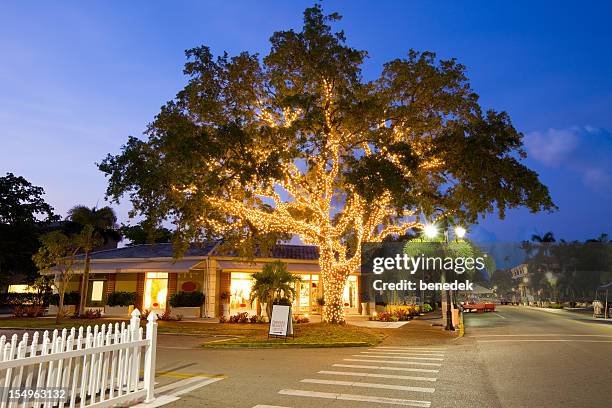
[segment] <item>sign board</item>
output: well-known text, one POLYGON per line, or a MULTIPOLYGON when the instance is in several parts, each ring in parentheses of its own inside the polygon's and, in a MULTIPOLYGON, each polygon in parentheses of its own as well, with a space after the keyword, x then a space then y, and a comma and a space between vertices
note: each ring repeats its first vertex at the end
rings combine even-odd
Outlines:
POLYGON ((289 335, 293 336, 292 318, 291 311, 291 306, 279 305, 273 305, 273 308, 270 322, 269 331, 268 335, 277 336, 283 336, 285 337, 289 335))

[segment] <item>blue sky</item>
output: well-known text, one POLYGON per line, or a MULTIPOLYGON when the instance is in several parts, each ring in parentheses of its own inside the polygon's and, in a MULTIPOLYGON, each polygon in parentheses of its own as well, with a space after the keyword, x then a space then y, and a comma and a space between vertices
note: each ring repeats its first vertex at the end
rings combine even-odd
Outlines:
MULTIPOLYGON (((164 102, 172 97, 183 85, 184 50, 205 43, 217 54, 225 50, 232 54, 245 50, 267 53, 269 36, 276 30, 301 27, 302 10, 313 2, 137 2, 38 2, 4 1, 0 11, 0 173, 14 172, 45 188, 48 200, 61 215, 74 204, 103 204, 106 181, 94 164, 109 152, 116 153, 129 135, 140 135, 164 102)), ((508 111, 516 127, 526 135, 527 163, 541 174, 560 210, 553 214, 532 215, 522 210, 511 211, 503 222, 490 215, 472 233, 477 239, 511 241, 552 230, 557 236, 569 239, 586 239, 612 230, 612 85, 612 8, 611 4, 563 2, 468 2, 389 1, 385 2, 363 1, 341 2, 324 1, 326 11, 338 11, 345 17, 337 27, 345 30, 350 44, 371 54, 363 69, 367 79, 375 76, 385 61, 405 55, 409 49, 436 51, 441 58, 455 57, 466 66, 474 88, 480 95, 483 106, 508 111)), ((121 221, 127 220, 128 203, 118 208, 121 221)))

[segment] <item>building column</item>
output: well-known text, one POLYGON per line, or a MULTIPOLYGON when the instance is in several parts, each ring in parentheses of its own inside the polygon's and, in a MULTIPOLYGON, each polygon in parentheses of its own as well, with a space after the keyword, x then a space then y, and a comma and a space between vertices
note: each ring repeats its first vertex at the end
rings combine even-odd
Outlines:
POLYGON ((179 273, 168 273, 168 289, 165 308, 166 310, 170 310, 170 306, 169 302, 171 295, 175 294, 177 292, 178 274, 179 273))
POLYGON ((145 277, 145 273, 138 273, 137 275, 136 292, 137 293, 136 298, 136 303, 135 307, 139 309, 142 312, 144 308, 144 297, 145 277))
POLYGON ((116 281, 116 274, 107 274, 106 297, 107 296, 115 291, 116 281))

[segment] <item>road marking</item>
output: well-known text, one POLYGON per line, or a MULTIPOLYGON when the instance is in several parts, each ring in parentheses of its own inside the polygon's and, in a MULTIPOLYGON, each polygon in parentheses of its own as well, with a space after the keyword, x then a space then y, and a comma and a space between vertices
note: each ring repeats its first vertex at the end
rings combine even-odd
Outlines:
POLYGON ((494 337, 603 337, 605 338, 612 337, 612 335, 604 335, 582 334, 481 334, 483 335, 469 336, 473 338, 494 337))
POLYGON ((413 350, 418 351, 416 350, 429 351, 439 351, 441 352, 446 350, 446 348, 436 348, 438 347, 431 348, 427 347, 423 348, 419 347, 413 347, 393 346, 379 346, 378 349, 396 349, 409 350, 413 350))
MULTIPOLYGON (((352 355, 353 357, 374 358, 385 358, 404 359, 419 360, 440 361, 444 361, 444 359, 443 358, 431 357, 416 357, 396 356, 374 355, 363 355, 359 354, 361 355, 352 355)), ((364 353, 368 353, 366 352, 361 352, 364 353)))
POLYGON ((157 397, 152 401, 148 403, 141 403, 134 405, 132 405, 132 408, 156 408, 176 401, 180 399, 179 397, 163 395, 157 397))
POLYGON ((189 387, 182 389, 171 394, 173 396, 179 396, 193 391, 197 389, 215 382, 223 380, 225 378, 209 378, 207 379, 189 387))
POLYGON ((164 394, 198 382, 202 380, 202 377, 193 377, 185 379, 178 381, 165 385, 161 387, 155 387, 155 394, 164 394))
POLYGON ((156 408, 176 401, 180 399, 179 396, 207 385, 224 379, 226 377, 203 377, 190 377, 155 389, 155 399, 149 403, 142 403, 134 405, 133 408, 156 408))
POLYGON ((290 408, 288 407, 280 406, 266 405, 262 405, 260 404, 253 407, 254 408, 290 408))
POLYGON ((404 361, 382 360, 377 360, 357 359, 348 358, 342 360, 347 361, 362 362, 375 363, 379 363, 402 364, 407 364, 425 366, 433 366, 440 367, 443 365, 439 363, 426 363, 422 362, 404 361))
POLYGON ((493 314, 501 318, 505 319, 507 318, 503 316, 498 313, 494 312, 493 313, 493 314))
POLYGON ((378 351, 374 351, 372 352, 369 351, 365 352, 360 352, 363 354, 386 355, 397 356, 403 356, 426 357, 443 357, 446 355, 439 353, 431 353, 425 354, 421 353, 403 352, 394 352, 378 351))
POLYGON ((444 351, 425 351, 419 350, 397 349, 383 349, 383 350, 376 348, 371 348, 367 350, 369 351, 386 352, 392 352, 413 353, 425 355, 434 354, 443 354, 446 352, 444 351))
POLYGON ((368 383, 348 381, 325 380, 317 379, 304 379, 299 382, 306 383, 318 384, 327 385, 336 385, 357 387, 366 388, 372 388, 383 389, 396 390, 416 392, 433 393, 435 390, 435 388, 425 387, 417 387, 397 385, 386 384, 376 383, 368 383))
POLYGON ((167 371, 156 371, 156 376, 161 376, 171 378, 187 378, 196 377, 219 378, 226 378, 221 375, 215 375, 204 373, 189 373, 185 372, 167 371))
POLYGON ((320 398, 339 400, 352 401, 369 402, 379 404, 385 404, 407 406, 427 408, 431 406, 431 401, 423 401, 403 399, 396 398, 380 397, 360 395, 321 392, 287 389, 283 389, 278 392, 283 395, 298 396, 320 398))
POLYGON ((392 379, 413 380, 418 381, 426 381, 435 382, 437 378, 427 377, 420 377, 400 375, 380 374, 360 372, 353 372, 331 371, 327 371, 323 370, 318 372, 318 374, 334 375, 338 375, 362 377, 383 378, 392 379))
MULTIPOLYGON (((333 367, 353 368, 368 369, 373 369, 395 371, 420 372, 425 373, 438 373, 440 370, 432 369, 411 368, 401 367, 378 366, 364 365, 338 364, 332 364, 333 367)), ((367 360, 371 363, 372 361, 367 360)))
POLYGON ((576 342, 597 343, 612 343, 612 340, 581 340, 575 339, 577 340, 571 339, 499 339, 497 340, 477 340, 478 343, 482 343, 505 342, 576 342))

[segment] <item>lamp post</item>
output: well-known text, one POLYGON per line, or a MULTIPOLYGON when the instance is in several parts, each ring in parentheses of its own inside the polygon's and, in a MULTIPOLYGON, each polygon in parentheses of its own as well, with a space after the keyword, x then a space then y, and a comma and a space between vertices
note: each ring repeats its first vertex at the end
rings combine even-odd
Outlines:
MULTIPOLYGON (((451 294, 450 289, 446 289, 446 323, 445 330, 454 331, 455 329, 452 323, 452 319, 451 294)), ((429 224, 424 227, 423 232, 427 238, 432 239, 437 238, 439 231, 437 226, 433 224, 429 224)), ((455 238, 459 239, 463 239, 467 233, 466 229, 460 226, 456 226, 454 229, 455 238)), ((443 231, 444 235, 444 241, 447 246, 449 242, 449 235, 448 220, 446 225, 443 231)), ((444 281, 448 283, 448 277, 445 269, 444 274, 444 281)))

